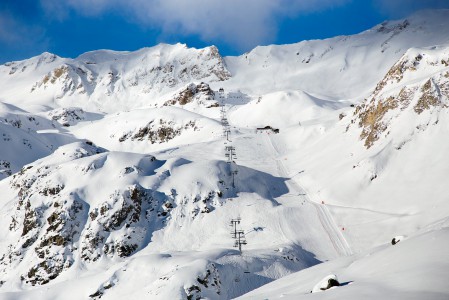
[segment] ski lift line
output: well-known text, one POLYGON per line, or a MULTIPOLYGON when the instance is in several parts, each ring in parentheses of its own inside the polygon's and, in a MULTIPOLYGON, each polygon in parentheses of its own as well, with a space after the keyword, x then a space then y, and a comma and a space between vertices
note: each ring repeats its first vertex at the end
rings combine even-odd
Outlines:
POLYGON ((235 219, 231 219, 230 224, 234 229, 231 232, 231 237, 235 239, 234 243, 234 247, 239 248, 240 255, 242 252, 242 246, 247 244, 247 242, 245 236, 244 230, 240 229, 237 229, 237 225, 240 224, 241 220, 241 218, 239 217, 235 219))

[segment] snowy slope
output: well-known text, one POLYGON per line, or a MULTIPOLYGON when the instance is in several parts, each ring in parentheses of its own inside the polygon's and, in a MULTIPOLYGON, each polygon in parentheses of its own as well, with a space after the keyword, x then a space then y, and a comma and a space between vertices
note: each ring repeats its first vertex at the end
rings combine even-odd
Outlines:
POLYGON ((369 92, 395 62, 410 48, 443 44, 449 42, 449 22, 447 16, 447 10, 429 11, 421 12, 402 20, 385 22, 371 29, 356 35, 335 37, 330 39, 306 41, 288 45, 276 45, 257 47, 251 51, 239 57, 226 57, 226 64, 233 77, 228 82, 224 83, 227 88, 236 87, 248 93, 259 95, 271 92, 287 90, 301 90, 322 98, 341 99, 350 99, 362 97, 369 92))
POLYGON ((241 127, 248 127, 252 128, 261 127, 268 125, 278 128, 283 128, 300 124, 330 114, 336 110, 348 105, 344 103, 323 100, 301 91, 281 91, 267 94, 256 98, 245 105, 238 106, 229 113, 231 122, 241 127))
POLYGON ((394 246, 390 245, 384 245, 366 252, 361 253, 355 256, 341 258, 333 261, 324 263, 306 270, 294 274, 267 285, 237 299, 359 299, 362 294, 364 299, 378 299, 382 298, 395 299, 447 299, 448 291, 446 281, 449 275, 449 256, 447 250, 449 238, 449 230, 447 220, 442 228, 435 228, 431 231, 398 243, 394 246), (316 294, 310 294, 312 287, 328 274, 337 274, 339 280, 342 285, 316 294))
MULTIPOLYGON (((40 289, 32 289, 36 285, 50 285, 51 293, 61 293, 60 287, 69 277, 81 283, 89 278, 92 283, 85 293, 94 294, 98 289, 113 299, 140 286, 142 290, 135 294, 139 297, 148 292, 158 299, 181 298, 194 292, 207 297, 209 285, 195 283, 201 289, 192 288, 197 277, 203 280, 209 269, 218 282, 208 297, 228 299, 239 295, 272 280, 340 254, 326 237, 326 228, 322 228, 314 206, 304 201, 294 201, 283 179, 252 168, 249 164, 233 166, 213 157, 222 157, 222 140, 201 146, 202 151, 187 148, 177 155, 184 158, 157 159, 162 153, 156 156, 118 152, 108 152, 87 143, 70 144, 60 148, 52 155, 28 166, 9 180, 1 181, 2 188, 9 191, 3 198, 3 231, 1 241, 3 246, 2 273, 3 289, 12 291, 29 290, 34 295, 40 295, 40 289), (246 229, 249 246, 243 257, 232 250, 233 241, 229 233, 229 220, 238 216, 242 217, 242 227, 246 229), (120 271, 124 268, 131 273, 138 272, 139 261, 149 260, 155 265, 168 264, 153 271, 159 277, 150 276, 136 282, 130 287, 125 283, 130 279, 120 271), (102 287, 107 278, 97 273, 105 268, 109 271, 109 279, 116 287, 107 292, 102 287), (230 168, 238 167, 239 173, 236 188, 231 188, 230 168), (234 282, 242 277, 248 278, 239 285, 234 282), (153 287, 144 288, 150 281, 153 287), (254 211, 263 211, 255 216, 254 211)), ((252 153, 266 137, 260 136, 253 142, 242 136, 241 147, 252 153)), ((274 161, 264 163, 273 172, 276 165, 274 161)))
MULTIPOLYGON (((93 141, 97 144, 109 149, 145 153, 167 148, 194 143, 206 142, 221 137, 222 129, 220 123, 216 120, 175 107, 161 107, 163 108, 141 109, 109 115, 98 122, 88 123, 81 123, 72 129, 74 134, 81 138, 86 138, 93 141)), ((214 108, 215 115, 218 116, 218 108, 214 108)))
POLYGON ((37 159, 48 155, 59 146, 76 139, 57 123, 48 119, 44 116, 33 114, 23 110, 13 105, 0 102, 0 138, 1 143, 0 152, 0 180, 20 170, 24 165, 37 159))
POLYGON ((411 49, 388 71, 369 97, 362 103, 354 108, 347 108, 335 112, 333 118, 326 117, 320 122, 316 121, 290 128, 277 136, 275 140, 281 153, 288 161, 288 169, 293 175, 295 170, 306 170, 295 178, 317 202, 324 201, 329 210, 335 215, 349 242, 356 249, 362 250, 380 244, 398 234, 410 234, 429 223, 445 217, 448 213, 445 178, 449 171, 449 164, 445 156, 449 148, 447 140, 448 128, 447 60, 448 56, 448 46, 427 49, 411 49), (398 79, 390 77, 396 73, 398 79))

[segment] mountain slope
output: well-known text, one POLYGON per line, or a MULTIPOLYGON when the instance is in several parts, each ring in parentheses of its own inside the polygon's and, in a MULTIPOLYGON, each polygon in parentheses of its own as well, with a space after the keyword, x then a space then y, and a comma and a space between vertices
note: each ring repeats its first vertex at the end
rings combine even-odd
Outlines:
MULTIPOLYGON (((1 143, 0 152, 0 180, 19 171, 24 165, 50 154, 59 146, 76 139, 71 135, 54 119, 49 120, 45 114, 43 116, 30 113, 13 105, 0 102, 0 139, 1 143)), ((60 118, 58 112, 52 111, 51 113, 54 118, 60 118)), ((72 111, 67 109, 64 111, 72 111)))
POLYGON ((276 140, 284 148, 282 154, 289 160, 289 170, 305 170, 304 174, 295 177, 318 202, 324 201, 337 220, 352 246, 360 250, 380 244, 398 234, 411 234, 418 228, 447 216, 449 212, 446 202, 444 178, 449 171, 449 165, 445 154, 449 148, 446 137, 448 133, 448 113, 447 72, 448 46, 423 49, 411 49, 388 71, 369 97, 362 103, 354 108, 348 108, 335 112, 334 117, 289 128, 278 136, 276 140), (292 143, 293 136, 297 142, 292 143))
POLYGON ((53 107, 62 106, 80 106, 88 110, 113 111, 147 106, 154 103, 152 98, 159 98, 165 94, 174 91, 183 85, 195 81, 220 81, 228 79, 230 75, 217 48, 213 46, 198 50, 181 44, 173 45, 161 44, 151 48, 146 48, 133 52, 118 52, 106 50, 100 50, 86 53, 74 59, 59 58, 55 55, 47 53, 21 62, 13 62, 0 66, 0 73, 2 85, 0 97, 11 102, 20 101, 22 106, 31 106, 41 105, 53 107))
POLYGON ((365 96, 386 71, 410 48, 436 45, 447 43, 449 34, 446 10, 419 12, 404 20, 385 22, 369 30, 353 36, 344 36, 323 40, 305 41, 295 44, 258 47, 242 56, 221 58, 217 48, 213 46, 202 49, 188 48, 184 45, 161 45, 132 52, 121 52, 102 50, 85 53, 74 59, 61 58, 48 53, 20 62, 12 62, 0 66, 0 99, 15 104, 19 101, 30 109, 38 109, 37 105, 51 106, 77 106, 89 110, 110 112, 142 107, 155 104, 160 98, 193 81, 211 83, 213 89, 225 88, 231 90, 240 90, 248 94, 260 95, 285 90, 301 90, 324 99, 351 99, 365 96))
POLYGON ((435 228, 431 231, 401 242, 395 246, 387 245, 350 257, 346 257, 331 261, 291 275, 258 289, 237 299, 307 299, 311 298, 318 299, 333 299, 337 298, 354 299, 359 299, 360 295, 367 299, 378 299, 386 296, 391 299, 446 299, 448 290, 444 280, 449 274, 449 257, 445 249, 447 248, 449 231, 446 219, 446 228, 435 228), (314 294, 310 294, 312 287, 327 275, 337 273, 342 286, 314 294))
POLYGON ((375 85, 395 62, 411 47, 423 47, 443 44, 449 42, 449 22, 447 18, 448 10, 424 11, 415 14, 406 19, 395 21, 387 21, 371 29, 356 35, 338 37, 322 40, 303 41, 299 43, 287 45, 276 45, 257 47, 248 53, 238 57, 226 57, 226 63, 232 75, 231 79, 225 83, 225 87, 236 87, 248 93, 263 94, 271 92, 286 90, 301 90, 320 97, 334 99, 350 99, 364 97, 375 85))
POLYGON ((242 56, 222 58, 214 46, 196 50, 182 45, 161 45, 132 52, 98 50, 70 59, 46 53, 32 59, 0 65, 0 139, 0 260, 0 299, 121 299, 125 297, 161 299, 234 299, 273 281, 243 298, 277 297, 354 298, 409 298, 427 296, 433 299, 447 298, 449 291, 444 284, 447 262, 446 245, 449 210, 447 193, 449 114, 449 10, 421 12, 404 20, 386 22, 357 35, 285 45, 260 47, 242 56), (318 294, 308 294, 315 284, 330 273, 337 273, 344 286, 318 294), (397 246, 386 246, 397 235, 406 236, 397 246))

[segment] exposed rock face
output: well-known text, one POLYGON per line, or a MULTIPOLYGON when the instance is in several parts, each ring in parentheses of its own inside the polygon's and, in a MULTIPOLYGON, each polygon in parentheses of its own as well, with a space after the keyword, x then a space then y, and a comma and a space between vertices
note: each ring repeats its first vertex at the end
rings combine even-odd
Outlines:
POLYGON ((194 121, 190 121, 183 125, 179 125, 172 121, 166 121, 160 118, 159 122, 151 121, 145 126, 140 128, 136 131, 127 133, 120 137, 118 141, 123 142, 129 139, 133 141, 148 141, 152 144, 157 143, 162 143, 167 142, 180 135, 181 135, 182 131, 190 128, 194 130, 198 130, 194 121))
POLYGON ((433 83, 430 78, 420 89, 421 95, 418 100, 414 107, 414 111, 419 114, 434 107, 442 106, 447 107, 447 104, 445 104, 440 100, 439 93, 442 90, 444 96, 449 97, 448 89, 449 87, 448 81, 440 87, 437 83, 433 83))
POLYGON ((391 24, 387 21, 384 22, 378 26, 377 31, 382 33, 399 32, 403 30, 409 26, 410 24, 410 23, 406 18, 402 23, 396 24, 391 24))
POLYGON ((65 269, 69 268, 73 262, 72 255, 65 249, 73 251, 73 245, 78 239, 83 225, 81 219, 85 206, 74 194, 64 194, 64 186, 55 184, 46 178, 53 172, 52 168, 39 168, 35 171, 30 167, 22 170, 19 174, 15 175, 11 183, 18 191, 18 198, 16 211, 12 218, 9 228, 11 232, 20 232, 20 236, 16 245, 12 244, 9 247, 9 253, 2 255, 1 266, 7 267, 18 263, 26 255, 36 256, 39 262, 37 265, 31 267, 27 273, 22 275, 22 280, 32 285, 39 284, 44 284, 55 278, 65 269))
POLYGON ((449 74, 447 69, 449 56, 445 51, 441 53, 431 50, 427 52, 417 53, 412 51, 395 64, 386 75, 383 80, 378 83, 371 97, 356 107, 351 123, 357 123, 362 130, 360 136, 366 148, 371 148, 382 136, 386 136, 390 133, 391 122, 405 114, 424 115, 420 118, 414 117, 420 123, 415 126, 418 130, 424 130, 428 125, 438 123, 438 113, 444 108, 448 108, 449 90, 449 74), (423 117, 427 111, 430 115, 423 117))
MULTIPOLYGON (((76 249, 85 222, 83 217, 88 209, 87 205, 74 191, 66 191, 64 184, 59 182, 55 174, 59 167, 48 165, 41 165, 36 167, 30 166, 24 167, 19 173, 14 175, 10 183, 11 187, 17 191, 16 207, 9 226, 10 233, 16 236, 16 241, 9 244, 7 252, 0 258, 0 265, 3 272, 16 266, 25 258, 33 257, 38 263, 29 267, 28 271, 22 274, 21 278, 25 283, 33 285, 47 283, 59 276, 62 271, 70 267, 73 263, 73 253, 76 249)), ((94 146, 90 146, 86 144, 84 149, 80 148, 71 154, 67 152, 67 158, 82 158, 102 152, 103 150, 94 146)))
MULTIPOLYGON (((154 200, 153 191, 144 189, 139 185, 131 185, 122 190, 117 190, 97 206, 89 206, 85 199, 75 191, 67 191, 64 185, 53 183, 57 180, 59 167, 46 165, 35 168, 31 167, 25 168, 12 179, 11 184, 18 191, 18 195, 15 213, 12 217, 9 229, 13 232, 17 232, 17 243, 12 243, 8 248, 8 252, 3 255, 0 261, 3 270, 7 269, 21 262, 24 257, 33 256, 39 263, 31 267, 27 273, 22 275, 22 280, 26 283, 33 285, 47 283, 73 264, 74 254, 79 252, 81 259, 87 262, 94 261, 105 255, 112 257, 126 257, 131 255, 139 248, 155 220, 162 217, 161 212, 167 211, 162 208, 163 203, 154 200)), ((82 168, 77 171, 88 175, 93 171, 95 168, 82 168)))
POLYGON ((186 300, 196 300, 203 299, 203 294, 205 290, 209 290, 219 296, 221 292, 221 283, 219 273, 214 263, 212 263, 207 266, 205 273, 197 277, 197 283, 190 286, 184 288, 186 295, 186 300))
POLYGON ((209 71, 217 77, 219 81, 224 81, 230 78, 231 76, 230 72, 226 69, 226 65, 224 61, 222 56, 220 54, 218 48, 214 46, 211 46, 207 48, 200 51, 200 55, 206 58, 206 60, 216 61, 217 65, 209 68, 209 71))
MULTIPOLYGON (((27 70, 34 69, 33 74, 41 74, 41 78, 29 87, 30 95, 42 97, 49 97, 66 106, 76 104, 84 108, 93 106, 105 110, 111 107, 104 105, 112 100, 118 108, 125 103, 124 107, 137 106, 148 101, 148 94, 158 95, 175 91, 184 85, 197 81, 214 82, 228 80, 232 76, 227 69, 224 61, 215 46, 198 49, 188 48, 184 45, 166 45, 162 44, 151 48, 147 48, 125 54, 117 52, 103 50, 86 53, 75 59, 49 58, 47 64, 36 64, 36 58, 18 63, 10 63, 4 66, 10 68, 13 75, 20 69, 27 70), (128 98, 140 98, 139 102, 127 102, 128 98)), ((27 73, 21 73, 16 76, 25 76, 27 73)))
POLYGON ((69 96, 85 94, 90 90, 90 86, 94 84, 95 79, 94 73, 86 67, 75 65, 69 63, 65 63, 58 66, 48 73, 39 81, 35 83, 31 89, 31 93, 37 90, 45 90, 53 86, 57 88, 56 98, 60 99, 67 95, 69 96))
POLYGON ((374 91, 373 97, 380 94, 386 85, 390 83, 390 84, 395 83, 400 83, 404 77, 404 74, 409 71, 416 71, 417 66, 419 65, 423 57, 420 53, 412 59, 407 55, 404 56, 394 65, 390 69, 385 76, 377 85, 374 91))
POLYGON ((100 299, 105 293, 108 290, 115 286, 115 282, 111 280, 102 284, 98 289, 98 290, 88 296, 91 298, 94 299, 100 299))
POLYGON ((194 101, 195 101, 200 105, 204 105, 207 107, 214 107, 218 106, 218 102, 214 100, 215 96, 214 91, 210 88, 208 84, 202 82, 199 84, 191 84, 189 85, 175 96, 174 98, 165 102, 163 106, 176 105, 185 105, 194 101))
POLYGON ((59 123, 64 126, 71 126, 76 124, 80 121, 85 120, 85 113, 83 109, 74 107, 68 108, 60 108, 53 110, 48 113, 48 116, 53 120, 59 123))
POLYGON ((91 208, 88 221, 81 245, 81 258, 85 261, 95 261, 104 255, 111 257, 127 257, 131 255, 139 248, 140 248, 150 226, 150 222, 157 217, 157 211, 161 209, 157 201, 153 198, 151 190, 147 190, 139 186, 135 185, 122 192, 118 191, 111 195, 109 200, 102 203, 97 207, 91 208), (120 232, 121 234, 117 237, 112 237, 113 232, 120 232))

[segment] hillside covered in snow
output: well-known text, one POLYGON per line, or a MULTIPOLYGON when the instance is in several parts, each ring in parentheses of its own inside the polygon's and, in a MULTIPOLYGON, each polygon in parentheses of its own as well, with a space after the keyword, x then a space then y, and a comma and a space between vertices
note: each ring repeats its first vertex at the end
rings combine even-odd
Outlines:
POLYGON ((422 11, 403 20, 387 21, 359 34, 290 44, 258 47, 238 57, 222 57, 215 46, 199 49, 163 44, 131 52, 100 50, 86 53, 72 59, 47 53, 22 61, 0 65, 0 299, 185 299, 340 299, 447 299, 449 271, 448 240, 449 197, 446 191, 449 161, 449 10, 422 11), (324 291, 329 278, 340 283, 324 291))

